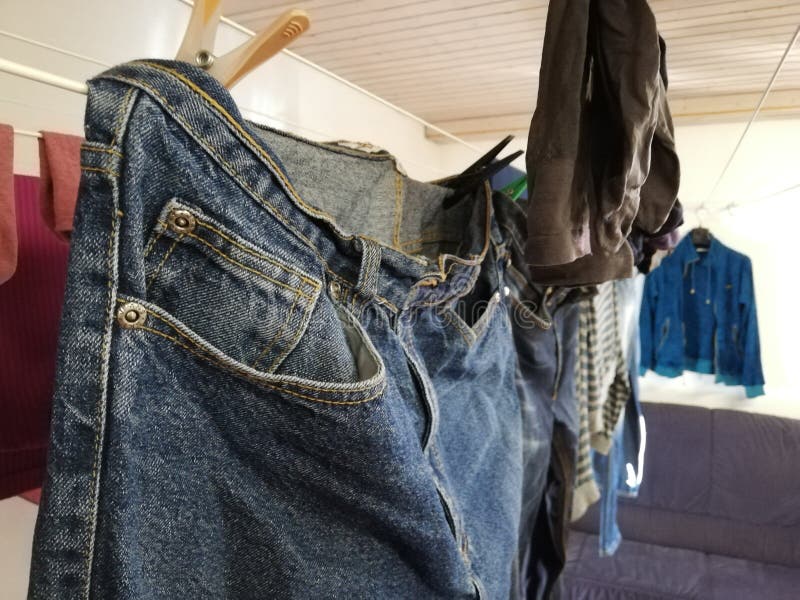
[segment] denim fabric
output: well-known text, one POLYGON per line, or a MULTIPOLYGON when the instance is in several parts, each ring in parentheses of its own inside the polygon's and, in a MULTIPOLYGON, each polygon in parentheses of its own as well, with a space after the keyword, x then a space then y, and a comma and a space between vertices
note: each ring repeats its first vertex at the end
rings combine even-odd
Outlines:
POLYGON ((47 479, 35 535, 30 598, 507 598, 521 514, 522 427, 511 324, 502 291, 504 274, 488 186, 482 185, 442 210, 450 190, 404 178, 391 157, 312 142, 244 122, 227 91, 207 74, 190 65, 165 61, 138 61, 113 68, 90 82, 80 200, 76 215, 61 334, 47 479))
POLYGON ((687 370, 716 375, 716 381, 729 385, 743 385, 748 398, 763 395, 764 378, 762 368, 752 266, 749 258, 712 238, 708 252, 699 254, 690 236, 686 235, 674 252, 663 260, 660 266, 647 276, 641 314, 642 374, 649 369, 668 377, 677 377, 687 370))
POLYGON ((514 203, 502 194, 494 194, 497 220, 508 242, 508 283, 512 308, 512 324, 518 359, 517 384, 523 415, 523 488, 519 548, 511 597, 525 599, 549 599, 557 588, 559 575, 564 565, 577 453, 579 418, 574 383, 577 336, 579 291, 533 285, 528 278, 524 254, 525 238, 525 202, 514 203))
POLYGON ((618 285, 621 302, 628 312, 628 316, 623 322, 623 343, 626 347, 630 377, 631 394, 625 408, 622 430, 620 435, 622 459, 617 488, 622 495, 636 497, 644 475, 644 457, 646 449, 646 424, 641 402, 639 387, 639 372, 641 360, 641 351, 639 323, 645 280, 644 275, 639 275, 618 285))

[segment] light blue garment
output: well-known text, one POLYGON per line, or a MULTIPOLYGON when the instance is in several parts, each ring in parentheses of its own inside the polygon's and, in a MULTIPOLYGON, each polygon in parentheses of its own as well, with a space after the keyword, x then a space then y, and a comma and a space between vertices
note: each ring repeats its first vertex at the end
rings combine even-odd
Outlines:
POLYGON ((637 494, 643 475, 643 466, 646 438, 644 417, 642 413, 639 395, 638 374, 640 358, 639 327, 639 312, 644 284, 644 276, 638 276, 631 279, 614 282, 619 316, 621 341, 629 369, 631 394, 614 430, 611 445, 607 456, 593 450, 593 465, 596 481, 601 492, 599 534, 599 552, 601 556, 609 556, 614 554, 622 539, 617 520, 618 499, 620 494, 631 497, 637 494))

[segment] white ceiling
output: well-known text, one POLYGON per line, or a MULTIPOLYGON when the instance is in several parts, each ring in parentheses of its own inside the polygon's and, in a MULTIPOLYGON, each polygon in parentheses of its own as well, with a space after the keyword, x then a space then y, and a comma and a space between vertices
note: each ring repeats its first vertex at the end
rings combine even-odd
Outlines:
MULTIPOLYGON (((305 0, 268 2, 261 0, 225 0, 225 15, 256 32, 289 7, 306 9, 311 18, 311 29, 292 44, 291 49, 302 56, 429 121, 462 136, 527 128, 535 103, 547 4, 546 0, 399 0, 392 2, 377 0, 305 0)), ((800 21, 800 0, 649 0, 667 44, 671 106, 677 120, 703 121, 746 117, 751 113, 800 21)), ((794 47, 775 85, 763 114, 800 113, 800 48, 794 47)))

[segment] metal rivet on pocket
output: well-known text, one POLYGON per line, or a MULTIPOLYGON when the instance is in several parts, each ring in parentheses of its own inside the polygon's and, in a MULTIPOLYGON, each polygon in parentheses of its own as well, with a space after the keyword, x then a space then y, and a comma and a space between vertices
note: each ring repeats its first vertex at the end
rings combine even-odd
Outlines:
POLYGON ((141 304, 130 302, 125 304, 118 310, 117 317, 118 322, 122 327, 131 329, 142 326, 145 322, 147 315, 147 311, 141 304))
POLYGON ((196 53, 195 57, 195 61, 198 67, 205 69, 207 69, 213 65, 215 58, 213 54, 206 50, 201 50, 196 53))
POLYGON ((168 220, 171 229, 179 233, 188 233, 194 230, 196 226, 196 221, 194 216, 188 211, 181 209, 174 209, 169 213, 168 220))
POLYGON ((341 287, 339 283, 335 281, 330 281, 328 286, 328 290, 330 295, 333 299, 338 299, 341 294, 341 287))
POLYGON ((506 297, 510 295, 511 291, 509 287, 508 286, 504 286, 503 289, 503 293, 506 297))

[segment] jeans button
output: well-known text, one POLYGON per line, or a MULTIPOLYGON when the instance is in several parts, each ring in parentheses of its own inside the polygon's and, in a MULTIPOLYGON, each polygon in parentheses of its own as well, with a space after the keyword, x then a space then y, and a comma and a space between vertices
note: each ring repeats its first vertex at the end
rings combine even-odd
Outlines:
POLYGON ((144 324, 147 316, 147 310, 141 305, 134 302, 127 302, 117 311, 117 319, 119 324, 124 328, 131 329, 140 327, 144 324))
POLYGON ((334 281, 330 281, 328 286, 328 290, 330 295, 334 300, 338 300, 341 294, 341 286, 338 282, 334 281))
POLYGON ((196 219, 190 212, 182 209, 174 209, 169 213, 168 222, 172 230, 178 233, 190 233, 196 228, 196 219))

